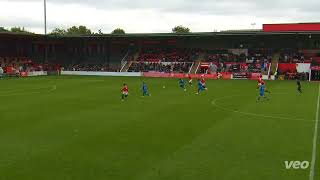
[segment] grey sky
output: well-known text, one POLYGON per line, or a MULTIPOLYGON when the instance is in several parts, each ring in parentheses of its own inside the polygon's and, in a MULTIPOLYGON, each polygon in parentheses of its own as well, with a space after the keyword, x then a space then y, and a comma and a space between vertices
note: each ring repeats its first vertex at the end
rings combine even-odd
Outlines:
MULTIPOLYGON (((306 1, 298 0, 207 0, 196 1, 192 0, 162 0, 158 1, 146 0, 47 0, 48 6, 48 21, 49 29, 56 27, 61 27, 65 28, 74 25, 85 25, 96 31, 100 29, 107 33, 118 27, 124 28, 128 32, 170 32, 171 28, 176 25, 184 25, 189 27, 193 31, 208 31, 228 29, 246 29, 251 28, 251 23, 255 22, 258 25, 254 28, 261 28, 261 24, 266 23, 307 22, 311 22, 320 21, 319 0, 310 0, 306 1)), ((15 26, 23 26, 30 30, 40 33, 43 33, 43 0, 0 0, 0 26, 8 27, 15 26)))

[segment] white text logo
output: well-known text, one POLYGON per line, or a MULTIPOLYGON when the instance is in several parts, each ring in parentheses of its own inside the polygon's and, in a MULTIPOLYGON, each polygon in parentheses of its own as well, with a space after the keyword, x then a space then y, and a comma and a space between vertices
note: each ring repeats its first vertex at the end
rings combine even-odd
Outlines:
POLYGON ((310 163, 307 161, 301 161, 303 162, 299 161, 285 161, 285 168, 288 169, 306 169, 308 168, 310 163))

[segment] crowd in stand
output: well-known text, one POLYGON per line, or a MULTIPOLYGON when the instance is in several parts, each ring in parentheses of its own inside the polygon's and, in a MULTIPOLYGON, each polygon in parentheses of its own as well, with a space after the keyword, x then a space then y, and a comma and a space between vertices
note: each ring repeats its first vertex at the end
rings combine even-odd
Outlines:
POLYGON ((301 63, 305 61, 305 59, 304 54, 298 51, 298 50, 289 49, 285 49, 280 52, 279 62, 286 63, 301 63))
POLYGON ((159 61, 166 62, 190 62, 194 61, 199 54, 199 50, 197 49, 183 49, 169 48, 165 49, 159 48, 150 48, 146 49, 142 49, 139 53, 139 56, 136 61, 151 62, 159 61))
POLYGON ((208 53, 206 59, 210 62, 218 62, 216 63, 225 62, 246 62, 246 56, 244 54, 238 55, 232 54, 230 53, 226 54, 222 54, 208 53))
POLYGON ((251 51, 251 52, 235 54, 236 53, 228 52, 227 50, 223 51, 212 51, 208 50, 206 54, 206 59, 210 62, 218 62, 216 63, 225 62, 230 62, 249 63, 256 63, 267 62, 271 62, 272 57, 271 54, 264 54, 263 52, 257 51, 251 51))
POLYGON ((99 71, 118 72, 119 70, 119 68, 114 66, 112 66, 105 64, 89 64, 85 63, 83 64, 72 64, 63 66, 63 70, 68 71, 99 71))
MULTIPOLYGON (((199 73, 230 72, 250 72, 254 73, 267 72, 270 64, 272 61, 273 56, 276 52, 270 49, 256 49, 244 50, 240 49, 234 53, 232 50, 224 49, 218 49, 216 50, 209 50, 203 51, 205 55, 204 59, 200 59, 204 62, 209 62, 211 65, 208 67, 199 69, 199 73)), ((191 66, 178 64, 163 64, 160 62, 190 62, 195 61, 201 51, 202 50, 196 49, 142 49, 137 60, 142 63, 133 63, 128 71, 138 72, 136 71, 149 71, 172 72, 180 71, 183 72, 187 72, 191 66), (176 65, 179 68, 175 68, 176 65)), ((278 51, 279 57, 279 62, 288 63, 296 63, 305 61, 305 56, 297 50, 293 49, 285 49, 278 51)))
POLYGON ((128 71, 131 72, 144 72, 153 71, 170 73, 171 72, 175 72, 188 73, 192 64, 193 63, 187 62, 180 62, 172 63, 154 62, 134 62, 130 67, 128 71))
POLYGON ((219 72, 258 72, 267 71, 268 63, 270 63, 272 58, 272 54, 259 50, 255 50, 248 52, 249 51, 243 52, 233 52, 226 49, 224 50, 218 49, 220 50, 207 50, 206 53, 205 61, 211 63, 210 67, 207 69, 205 68, 201 69, 202 74, 203 73, 214 72, 218 71, 219 72), (216 66, 216 69, 211 67, 216 66))
POLYGON ((102 64, 90 64, 86 63, 80 64, 67 64, 62 66, 57 64, 43 63, 36 63, 31 60, 31 59, 23 57, 0 57, 0 65, 6 74, 7 73, 11 74, 10 73, 14 74, 19 72, 23 72, 44 71, 55 71, 61 68, 62 70, 75 71, 102 71, 115 72, 119 71, 119 67, 117 66, 108 65, 102 64), (9 70, 10 68, 10 72, 6 72, 9 70))
POLYGON ((7 73, 13 73, 13 74, 21 72, 26 72, 39 71, 43 70, 43 66, 40 64, 34 64, 30 59, 22 57, 0 57, 0 65, 6 74, 7 73), (11 72, 7 72, 8 70, 9 68, 11 72))
POLYGON ((170 72, 179 72, 188 73, 192 65, 192 62, 196 60, 199 55, 199 49, 188 49, 168 48, 147 48, 140 50, 138 58, 136 60, 137 62, 132 63, 128 71, 131 72, 146 72, 150 71, 165 72, 169 73, 170 72))
MULTIPOLYGON (((287 49, 279 50, 276 52, 266 49, 258 49, 244 50, 240 49, 234 51, 226 49, 212 50, 188 49, 168 48, 149 48, 140 50, 137 58, 135 58, 133 53, 126 59, 129 61, 134 61, 128 69, 129 72, 144 72, 153 71, 171 73, 171 72, 184 73, 190 72, 191 67, 194 61, 199 60, 199 55, 203 54, 201 61, 209 63, 205 68, 201 66, 198 72, 203 73, 230 72, 238 73, 239 72, 250 72, 254 73, 267 72, 270 64, 274 55, 278 54, 280 63, 288 63, 311 62, 311 65, 319 65, 319 61, 317 61, 295 49, 287 49)), ((13 72, 28 72, 37 71, 56 70, 59 65, 54 64, 34 63, 31 59, 20 57, 0 57, 0 65, 6 73, 7 67, 11 67, 13 72)), ((114 66, 108 64, 89 62, 84 62, 82 63, 62 65, 62 70, 75 71, 104 71, 119 72, 120 70, 119 64, 114 66)), ((298 74, 290 71, 282 72, 278 70, 278 75, 283 75, 288 79, 299 77, 305 78, 306 74, 298 74)))

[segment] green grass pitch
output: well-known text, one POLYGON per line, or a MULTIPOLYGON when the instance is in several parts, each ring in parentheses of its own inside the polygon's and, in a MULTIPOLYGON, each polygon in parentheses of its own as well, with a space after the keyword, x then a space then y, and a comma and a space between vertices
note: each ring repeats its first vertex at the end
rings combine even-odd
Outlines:
MULTIPOLYGON (((195 87, 188 87, 186 92, 179 88, 177 79, 163 79, 108 77, 86 77, 62 76, 60 77, 43 77, 24 79, 10 79, 0 80, 0 180, 7 180, 309 180, 310 169, 286 169, 284 161, 298 160, 311 162, 319 83, 302 83, 304 94, 297 94, 295 81, 267 81, 267 87, 271 90, 270 101, 256 102, 258 92, 256 88, 257 82, 242 80, 237 81, 207 80, 208 91, 195 96, 195 87), (128 99, 122 103, 120 89, 124 82, 128 84, 130 92, 128 99), (141 97, 142 80, 147 82, 152 97, 141 97)), ((320 146, 318 137, 318 145, 314 180, 320 180, 320 146)))

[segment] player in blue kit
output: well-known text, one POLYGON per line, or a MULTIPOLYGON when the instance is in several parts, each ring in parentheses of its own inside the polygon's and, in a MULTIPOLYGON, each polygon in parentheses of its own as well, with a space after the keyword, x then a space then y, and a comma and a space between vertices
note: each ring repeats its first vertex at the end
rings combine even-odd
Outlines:
POLYGON ((200 92, 205 90, 205 88, 203 84, 199 78, 198 81, 198 90, 196 94, 199 94, 200 92))
POLYGON ((258 101, 260 101, 262 97, 263 98, 269 100, 265 95, 265 83, 262 81, 259 87, 259 96, 257 100, 258 101))
POLYGON ((184 80, 180 78, 179 81, 179 86, 185 90, 183 91, 186 91, 185 82, 184 80))
POLYGON ((149 96, 148 88, 146 83, 144 81, 143 83, 142 89, 143 95, 144 96, 149 96))

